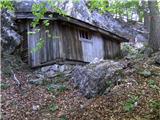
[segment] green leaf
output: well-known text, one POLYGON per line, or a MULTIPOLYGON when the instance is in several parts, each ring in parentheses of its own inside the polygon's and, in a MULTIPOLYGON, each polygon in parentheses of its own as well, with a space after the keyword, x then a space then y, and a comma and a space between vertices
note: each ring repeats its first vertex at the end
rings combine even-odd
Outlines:
POLYGON ((58 106, 57 105, 53 103, 53 104, 50 105, 49 108, 50 111, 55 112, 57 109, 58 111, 58 106))

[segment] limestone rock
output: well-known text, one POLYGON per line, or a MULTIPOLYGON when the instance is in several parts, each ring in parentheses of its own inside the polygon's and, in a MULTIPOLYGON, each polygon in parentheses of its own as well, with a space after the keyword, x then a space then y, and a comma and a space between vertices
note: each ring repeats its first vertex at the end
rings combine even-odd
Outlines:
POLYGON ((68 72, 72 70, 71 69, 74 67, 71 65, 63 65, 53 64, 55 65, 46 66, 41 68, 41 72, 40 72, 42 76, 46 76, 48 78, 52 78, 57 76, 57 73, 66 73, 68 70, 68 72))
POLYGON ((122 63, 118 62, 116 62, 108 60, 102 63, 97 64, 99 65, 95 65, 91 67, 90 66, 92 65, 81 67, 80 66, 76 67, 75 68, 72 73, 72 80, 71 80, 74 86, 79 88, 81 93, 86 97, 88 98, 95 97, 95 96, 103 94, 105 92, 106 88, 111 87, 109 86, 116 84, 114 83, 120 79, 118 74, 116 73, 121 70, 125 67, 122 63))
POLYGON ((39 78, 37 79, 33 79, 29 80, 30 85, 31 84, 38 85, 42 85, 43 83, 43 79, 39 78))
POLYGON ((156 64, 160 65, 160 52, 156 55, 155 62, 156 64))
POLYGON ((2 10, 1 14, 2 30, 1 34, 2 40, 1 39, 2 47, 2 52, 5 52, 10 54, 10 53, 14 52, 15 48, 20 44, 21 40, 21 36, 18 34, 17 29, 17 28, 14 21, 15 17, 14 14, 6 10, 2 10))

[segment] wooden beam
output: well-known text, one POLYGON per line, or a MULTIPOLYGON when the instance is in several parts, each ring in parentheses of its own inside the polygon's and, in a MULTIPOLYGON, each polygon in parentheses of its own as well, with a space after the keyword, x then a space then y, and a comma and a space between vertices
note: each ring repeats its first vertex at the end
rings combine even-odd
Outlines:
POLYGON ((56 64, 62 65, 66 64, 73 65, 79 64, 77 65, 84 65, 89 63, 87 62, 77 60, 63 59, 55 59, 55 60, 41 64, 36 66, 32 66, 31 68, 35 69, 36 68, 43 67, 44 66, 56 64))

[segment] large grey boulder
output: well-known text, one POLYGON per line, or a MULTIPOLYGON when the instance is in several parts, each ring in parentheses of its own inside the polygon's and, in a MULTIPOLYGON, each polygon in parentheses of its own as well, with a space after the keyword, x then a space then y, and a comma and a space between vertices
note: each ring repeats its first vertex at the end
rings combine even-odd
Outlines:
POLYGON ((76 67, 75 68, 72 72, 72 77, 71 81, 75 87, 79 88, 79 89, 82 94, 83 95, 88 98, 94 97, 98 95, 102 95, 105 92, 106 88, 110 87, 110 86, 115 84, 117 80, 118 82, 121 78, 119 74, 119 70, 120 72, 125 66, 125 64, 124 63, 116 62, 108 60, 108 61, 94 65, 91 65, 91 64, 87 66, 81 67, 80 66, 76 67))
POLYGON ((1 15, 1 26, 2 24, 1 30, 2 30, 1 32, 1 36, 2 52, 5 52, 10 54, 10 53, 14 52, 15 48, 19 45, 20 45, 21 40, 21 36, 18 34, 16 25, 15 24, 14 20, 15 18, 14 13, 10 12, 6 10, 2 10, 1 15))

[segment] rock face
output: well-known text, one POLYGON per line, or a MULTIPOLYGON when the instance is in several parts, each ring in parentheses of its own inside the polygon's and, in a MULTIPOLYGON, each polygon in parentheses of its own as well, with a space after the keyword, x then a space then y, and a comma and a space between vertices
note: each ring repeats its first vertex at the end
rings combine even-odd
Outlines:
POLYGON ((20 43, 21 39, 21 37, 18 33, 16 29, 16 26, 14 21, 15 17, 14 14, 6 10, 2 10, 1 15, 1 20, 2 30, 1 34, 2 38, 1 44, 2 42, 2 52, 12 53, 15 49, 20 43))
POLYGON ((118 73, 126 66, 123 63, 111 61, 110 62, 109 60, 102 63, 100 63, 96 65, 91 65, 91 64, 87 66, 83 67, 75 67, 75 68, 72 73, 72 78, 71 80, 74 86, 74 87, 78 87, 80 90, 81 94, 88 98, 94 97, 98 95, 100 95, 104 93, 106 89, 107 88, 113 85, 118 81, 120 80, 120 76, 116 73, 118 73))
POLYGON ((55 65, 46 66, 41 68, 41 73, 42 75, 47 77, 48 78, 54 78, 57 74, 58 73, 64 73, 65 71, 69 71, 74 67, 71 65, 63 65, 53 64, 55 65))
MULTIPOLYGON (((55 0, 55 4, 61 9, 64 10, 67 15, 75 18, 88 23, 96 26, 106 30, 114 33, 122 37, 124 37, 133 41, 134 41, 137 39, 141 41, 146 41, 147 32, 143 32, 146 30, 140 30, 142 29, 132 26, 126 24, 126 23, 116 19, 109 13, 107 12, 104 14, 103 15, 99 13, 96 11, 91 12, 87 6, 87 0, 79 0, 78 2, 74 2, 71 0, 63 0, 59 2, 60 1, 55 0)), ((16 6, 16 10, 19 12, 31 12, 31 7, 34 2, 32 1, 21 1, 23 2, 18 2, 16 6)), ((50 5, 46 5, 49 11, 54 11, 48 6, 50 5)), ((38 0, 37 2, 39 3, 44 0, 38 0)))
POLYGON ((160 64, 160 52, 158 52, 156 56, 155 61, 159 66, 160 64))

